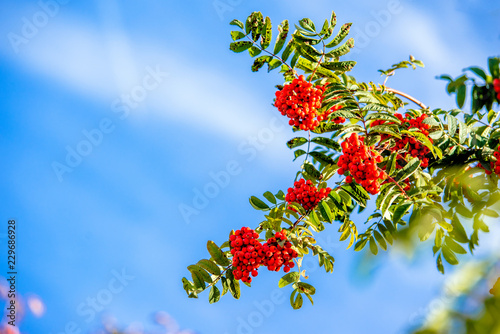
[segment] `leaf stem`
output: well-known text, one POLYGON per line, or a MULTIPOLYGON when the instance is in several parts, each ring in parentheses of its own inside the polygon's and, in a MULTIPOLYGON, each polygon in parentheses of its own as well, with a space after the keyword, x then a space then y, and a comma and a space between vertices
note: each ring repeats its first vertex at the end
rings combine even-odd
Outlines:
POLYGON ((291 71, 295 73, 295 72, 292 67, 285 62, 282 58, 273 53, 272 53, 258 45, 254 40, 249 37, 249 34, 248 34, 244 36, 247 37, 252 43, 255 46, 261 50, 267 53, 273 57, 274 57, 282 62, 282 64, 285 64, 291 71))
POLYGON ((309 156, 310 150, 311 136, 311 132, 309 129, 308 134, 308 145, 305 160, 304 158, 304 162, 303 166, 307 160, 309 156))

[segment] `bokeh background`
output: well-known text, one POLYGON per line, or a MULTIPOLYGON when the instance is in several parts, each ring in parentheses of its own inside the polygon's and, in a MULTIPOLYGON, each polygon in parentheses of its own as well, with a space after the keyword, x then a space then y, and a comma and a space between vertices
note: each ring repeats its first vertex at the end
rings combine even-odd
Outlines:
MULTIPOLYGON (((20 328, 23 333, 88 333, 98 328, 105 317, 134 329, 149 328, 153 312, 163 309, 176 319, 180 327, 199 333, 403 333, 423 319, 429 304, 438 294, 445 278, 436 271, 429 243, 409 256, 401 252, 389 252, 374 258, 344 248, 333 225, 318 238, 337 259, 334 274, 326 274, 310 260, 305 265, 318 292, 313 307, 307 303, 300 311, 293 311, 288 303, 289 289, 277 289, 278 273, 261 273, 251 290, 243 286, 241 301, 228 296, 210 306, 204 293, 199 300, 188 299, 179 280, 188 273, 185 267, 208 255, 205 246, 207 238, 222 244, 231 229, 256 225, 262 217, 249 206, 248 196, 288 188, 299 166, 283 143, 294 135, 273 106, 274 85, 283 83, 279 73, 250 73, 250 57, 230 52, 229 22, 234 18, 243 20, 253 11, 260 10, 276 24, 287 18, 292 22, 307 16, 320 23, 335 9, 339 23, 353 22, 352 34, 357 46, 347 58, 359 61, 352 73, 361 80, 381 82, 378 70, 413 55, 427 64, 424 69, 402 71, 387 81, 389 86, 408 92, 432 107, 454 108, 454 100, 445 94, 445 83, 434 78, 443 73, 459 75, 462 69, 471 65, 485 66, 486 57, 498 55, 500 40, 500 4, 496 1, 463 0, 423 1, 256 1, 232 0, 186 1, 61 1, 2 0, 0 15, 0 151, 2 158, 0 182, 1 248, 5 254, 7 219, 16 219, 18 226, 18 292, 40 297, 46 310, 40 319, 28 312, 20 328), (229 170, 233 173, 214 188, 214 180, 229 170)), ((500 235, 495 227, 488 236, 484 236, 477 257, 499 254, 500 235)), ((2 265, 0 275, 6 275, 6 256, 0 255, 2 265)))

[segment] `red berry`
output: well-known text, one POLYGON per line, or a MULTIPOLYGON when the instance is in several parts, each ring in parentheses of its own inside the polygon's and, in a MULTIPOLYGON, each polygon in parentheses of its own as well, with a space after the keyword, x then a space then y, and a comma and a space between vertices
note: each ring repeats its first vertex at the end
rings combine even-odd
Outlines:
MULTIPOLYGON (((294 183, 294 188, 289 188, 285 198, 288 203, 298 202, 306 211, 313 209, 323 199, 331 192, 331 188, 326 188, 318 190, 314 185, 313 187, 312 181, 308 180, 307 183, 304 179, 300 179, 300 180, 294 183)), ((290 209, 294 210, 293 208, 290 209)))
MULTIPOLYGON (((314 87, 311 83, 306 81, 304 76, 301 75, 299 78, 295 78, 292 82, 287 84, 280 90, 275 93, 276 98, 274 104, 278 109, 282 115, 290 118, 289 124, 298 127, 303 130, 313 130, 318 126, 321 121, 327 120, 330 114, 341 107, 334 107, 320 114, 318 110, 322 107, 323 95, 327 85, 314 87)), ((341 117, 337 117, 333 119, 335 123, 342 123, 346 120, 341 117)))

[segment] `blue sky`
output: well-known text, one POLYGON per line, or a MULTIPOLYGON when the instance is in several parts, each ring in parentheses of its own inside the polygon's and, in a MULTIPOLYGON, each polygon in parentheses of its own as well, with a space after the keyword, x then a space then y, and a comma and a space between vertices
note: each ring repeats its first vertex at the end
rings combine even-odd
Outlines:
MULTIPOLYGON (((318 290, 314 306, 308 305, 294 312, 288 304, 289 289, 276 292, 279 274, 261 273, 251 289, 243 288, 240 302, 227 297, 217 304, 209 306, 206 293, 198 300, 187 299, 179 279, 188 274, 186 266, 207 256, 205 245, 207 239, 222 243, 231 229, 256 225, 262 217, 248 205, 248 196, 288 188, 299 166, 283 143, 293 135, 276 109, 271 106, 275 84, 282 83, 279 74, 250 73, 250 57, 228 51, 231 18, 245 19, 252 11, 260 10, 276 24, 284 19, 295 21, 307 16, 320 23, 335 9, 340 23, 353 22, 353 35, 359 46, 348 58, 359 61, 353 72, 361 81, 381 80, 376 71, 413 55, 426 63, 425 69, 403 71, 388 81, 389 86, 408 92, 432 107, 451 108, 455 105, 435 76, 444 73, 458 75, 469 65, 485 65, 487 56, 498 55, 500 38, 500 5, 494 1, 310 1, 255 1, 231 0, 187 2, 179 1, 70 1, 48 9, 53 15, 45 17, 39 1, 5 1, 0 16, 0 107, 0 151, 3 157, 0 200, 1 220, 16 218, 19 228, 19 292, 39 294, 48 309, 43 319, 28 316, 21 329, 27 333, 62 333, 71 322, 85 333, 96 327, 101 317, 111 313, 119 323, 147 323, 152 313, 163 309, 177 319, 181 327, 201 333, 245 333, 241 321, 247 323, 252 333, 299 332, 332 333, 400 333, 411 324, 410 318, 438 294, 444 278, 436 272, 429 245, 411 259, 393 252, 366 261, 373 265, 368 274, 360 275, 355 269, 366 255, 346 251, 332 226, 321 236, 337 260, 334 274, 326 274, 311 264, 311 282, 318 290), (215 174, 229 171, 233 174, 188 221, 179 211, 179 205, 192 205, 198 191, 203 192, 215 174), (107 302, 91 321, 84 311, 88 299, 99 296, 107 302), (257 306, 274 299, 273 311, 262 313, 257 306), (72 165, 56 173, 55 166, 67 165, 67 157, 72 165), (68 158, 72 151, 84 152, 83 157, 68 158), (122 99, 134 96, 126 109, 122 99), (31 32, 27 22, 39 24, 31 32), (95 143, 86 145, 88 135, 95 143)), ((484 239, 483 252, 498 251, 498 232, 484 239)))

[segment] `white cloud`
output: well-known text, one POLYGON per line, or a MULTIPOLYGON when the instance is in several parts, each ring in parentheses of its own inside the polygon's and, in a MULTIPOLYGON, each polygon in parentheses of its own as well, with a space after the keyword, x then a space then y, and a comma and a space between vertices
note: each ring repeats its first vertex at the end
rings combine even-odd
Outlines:
POLYGON ((221 73, 204 67, 194 68, 195 59, 190 59, 172 52, 167 48, 147 45, 138 40, 131 40, 126 34, 115 27, 103 32, 73 17, 64 17, 51 22, 16 55, 7 47, 0 47, 0 53, 18 66, 47 80, 61 84, 88 98, 109 104, 123 93, 129 93, 132 88, 141 83, 146 73, 145 68, 158 66, 170 74, 165 83, 150 94, 144 103, 149 109, 159 112, 163 119, 185 122, 223 137, 244 138, 255 133, 268 124, 268 117, 264 117, 265 112, 255 112, 264 108, 270 108, 270 101, 257 100, 252 94, 251 89, 241 82, 235 85, 230 74, 221 73), (138 63, 136 59, 149 59, 154 58, 155 63, 138 63))

